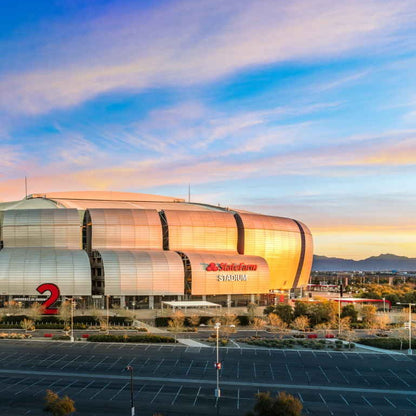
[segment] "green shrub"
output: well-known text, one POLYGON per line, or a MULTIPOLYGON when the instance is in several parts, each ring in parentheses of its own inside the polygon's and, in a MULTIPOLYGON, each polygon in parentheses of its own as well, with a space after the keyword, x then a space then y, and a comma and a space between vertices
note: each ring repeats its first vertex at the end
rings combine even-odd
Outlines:
POLYGON ((57 340, 66 341, 70 340, 70 336, 64 335, 54 335, 52 338, 52 340, 57 340))
MULTIPOLYGON (((399 350, 401 345, 400 339, 394 338, 362 338, 357 341, 360 344, 371 346, 384 349, 392 350, 394 349, 399 350)), ((408 344, 408 340, 403 340, 402 345, 402 349, 408 349, 409 345, 408 344)), ((416 345, 416 339, 412 339, 412 345, 416 345)))
POLYGON ((109 319, 109 321, 110 325, 129 326, 131 326, 133 322, 133 321, 131 318, 119 316, 111 316, 109 319))
POLYGON ((172 337, 163 336, 155 335, 147 334, 149 335, 92 335, 87 338, 87 341, 92 342, 124 342, 131 343, 129 342, 136 343, 176 343, 175 339, 172 337))

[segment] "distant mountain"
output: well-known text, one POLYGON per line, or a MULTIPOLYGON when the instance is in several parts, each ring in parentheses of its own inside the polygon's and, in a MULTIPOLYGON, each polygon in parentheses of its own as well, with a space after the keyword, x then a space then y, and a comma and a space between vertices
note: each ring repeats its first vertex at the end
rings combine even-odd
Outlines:
POLYGON ((350 259, 346 259, 314 255, 312 270, 315 271, 390 271, 394 270, 399 271, 416 271, 416 258, 411 258, 403 256, 398 256, 391 254, 382 254, 378 256, 373 256, 366 259, 357 261, 350 259))

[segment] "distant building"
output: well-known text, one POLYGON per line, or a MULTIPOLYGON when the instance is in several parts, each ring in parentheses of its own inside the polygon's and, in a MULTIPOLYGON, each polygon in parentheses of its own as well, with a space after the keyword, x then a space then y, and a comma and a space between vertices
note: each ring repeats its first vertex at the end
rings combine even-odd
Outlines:
POLYGON ((113 192, 58 192, 45 194, 32 194, 25 200, 0 203, 0 295, 4 301, 13 298, 32 300, 40 297, 40 293, 54 292, 53 296, 77 296, 89 303, 92 298, 101 303, 104 296, 110 296, 112 303, 130 307, 157 307, 162 300, 180 299, 211 300, 233 305, 246 303, 256 296, 286 291, 307 285, 311 269, 313 253, 312 237, 308 228, 297 220, 264 215, 205 204, 188 203, 181 199, 155 195, 113 192))

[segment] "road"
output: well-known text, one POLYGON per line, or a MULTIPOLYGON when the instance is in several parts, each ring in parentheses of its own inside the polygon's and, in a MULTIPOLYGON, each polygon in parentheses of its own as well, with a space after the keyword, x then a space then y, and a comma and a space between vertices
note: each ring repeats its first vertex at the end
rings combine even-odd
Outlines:
MULTIPOLYGON (((76 402, 77 415, 130 415, 130 388, 129 373, 124 370, 127 365, 134 367, 134 398, 137 415, 152 415, 157 412, 165 416, 194 415, 205 416, 217 414, 214 392, 216 376, 214 366, 215 348, 194 348, 172 345, 103 344, 83 342, 19 341, 5 340, 0 342, 0 415, 46 415, 42 410, 46 388, 70 397, 76 402)), ((295 395, 302 401, 305 415, 407 416, 416 415, 416 363, 412 356, 369 353, 223 348, 221 352, 221 384, 222 396, 219 402, 218 414, 223 416, 243 415, 252 408, 257 391, 269 391, 273 394, 283 390, 295 395)))

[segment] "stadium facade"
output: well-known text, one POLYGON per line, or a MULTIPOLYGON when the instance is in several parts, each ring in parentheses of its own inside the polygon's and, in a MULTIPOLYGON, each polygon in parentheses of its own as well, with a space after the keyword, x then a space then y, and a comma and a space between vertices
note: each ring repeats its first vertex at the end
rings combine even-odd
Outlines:
POLYGON ((265 299, 279 293, 305 286, 308 282, 313 258, 313 242, 309 229, 298 220, 264 215, 212 205, 186 202, 182 199, 144 194, 98 192, 64 192, 29 195, 25 200, 0 203, 0 296, 3 301, 13 299, 28 300, 43 299, 41 294, 50 293, 50 297, 75 296, 86 302, 100 302, 107 296, 113 304, 130 307, 142 305, 152 308, 159 305, 161 301, 175 299, 210 300, 230 305, 241 305, 261 296, 265 299))

